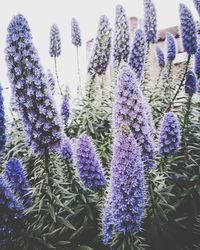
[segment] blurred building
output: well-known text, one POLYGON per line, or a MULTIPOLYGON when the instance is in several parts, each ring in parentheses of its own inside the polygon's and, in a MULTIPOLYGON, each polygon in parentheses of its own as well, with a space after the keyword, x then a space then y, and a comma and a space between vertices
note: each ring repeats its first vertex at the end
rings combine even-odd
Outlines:
MULTIPOLYGON (((165 41, 167 32, 172 33, 174 36, 176 40, 177 46, 177 54, 175 59, 173 63, 174 63, 175 67, 174 68, 175 72, 179 70, 181 65, 186 59, 186 53, 184 53, 182 48, 180 36, 179 27, 177 26, 173 26, 168 28, 162 29, 158 31, 158 36, 157 43, 152 45, 151 44, 150 57, 150 63, 151 67, 150 68, 150 72, 151 76, 155 79, 157 77, 159 70, 159 68, 157 64, 156 52, 155 51, 156 46, 159 46, 165 50, 165 41)), ((134 33, 137 28, 141 28, 143 26, 142 21, 136 17, 132 17, 129 19, 130 21, 131 41, 133 41, 134 33)), ((86 46, 87 50, 87 60, 89 60, 90 52, 92 48, 93 43, 93 39, 92 39, 88 41, 86 46)), ((110 80, 111 76, 111 70, 109 65, 106 76, 106 80, 110 80)), ((198 33, 200 33, 199 26, 198 24, 198 33)))

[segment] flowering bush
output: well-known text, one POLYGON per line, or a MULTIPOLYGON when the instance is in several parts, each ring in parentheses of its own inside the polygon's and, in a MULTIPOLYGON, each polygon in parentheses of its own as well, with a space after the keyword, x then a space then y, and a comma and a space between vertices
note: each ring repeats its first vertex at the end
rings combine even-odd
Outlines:
MULTIPOLYGON (((98 27, 87 66, 88 80, 84 87, 81 77, 78 52, 81 48, 83 41, 79 24, 74 17, 71 21, 71 41, 77 52, 78 94, 77 103, 70 99, 68 91, 63 92, 62 87, 59 83, 59 72, 57 64, 57 57, 61 57, 61 46, 60 33, 57 25, 51 26, 49 55, 54 58, 55 78, 50 69, 45 76, 36 48, 33 43, 31 30, 25 17, 21 14, 14 16, 8 27, 6 58, 9 79, 12 91, 11 118, 3 106, 4 84, 0 87, 0 190, 0 249, 41 250, 51 249, 90 250, 147 250, 167 250, 200 249, 200 153, 200 107, 198 85, 200 73, 200 48, 197 42, 197 29, 191 10, 182 2, 179 7, 180 27, 180 38, 182 42, 182 51, 186 52, 186 61, 176 69, 175 59, 177 51, 176 36, 166 32, 165 47, 157 45, 157 24, 156 7, 152 0, 144 0, 144 27, 135 30, 132 48, 130 45, 131 31, 125 8, 121 5, 117 5, 115 23, 112 36, 108 17, 104 15, 100 17, 98 27), (150 57, 155 55, 156 50, 157 64, 150 64, 150 57), (55 99, 62 100, 58 109, 55 99), (157 76, 150 75, 152 68, 157 76), (60 93, 55 92, 58 87, 60 93)), ((195 7, 199 13, 199 1, 194 0, 195 7)))

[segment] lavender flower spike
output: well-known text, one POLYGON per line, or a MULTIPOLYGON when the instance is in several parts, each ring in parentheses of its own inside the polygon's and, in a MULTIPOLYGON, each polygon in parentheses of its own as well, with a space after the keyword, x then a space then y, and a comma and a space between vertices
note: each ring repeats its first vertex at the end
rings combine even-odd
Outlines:
POLYGON ((169 112, 165 114, 163 120, 161 124, 159 140, 159 146, 158 144, 159 151, 162 156, 162 157, 166 158, 167 156, 174 155, 179 148, 180 140, 180 132, 178 120, 174 113, 173 112, 169 112))
POLYGON ((70 115, 69 108, 69 102, 67 94, 65 94, 63 98, 63 101, 61 107, 61 114, 63 118, 65 126, 67 123, 70 115))
POLYGON ((71 23, 71 28, 72 44, 73 44, 78 47, 79 46, 81 46, 81 37, 79 25, 76 19, 74 18, 72 18, 71 23))
POLYGON ((72 160, 72 149, 70 139, 67 137, 65 137, 61 146, 61 155, 64 160, 71 162, 72 160))
POLYGON ((146 37, 147 42, 150 43, 155 43, 157 39, 157 18, 156 11, 154 3, 153 4, 151 0, 144 0, 144 29, 146 37))
POLYGON ((128 20, 124 9, 122 5, 117 5, 116 8, 115 27, 114 37, 113 46, 113 64, 116 65, 120 65, 121 62, 127 62, 128 60, 129 55, 130 51, 130 33, 129 29, 128 20))
POLYGON ((4 99, 2 93, 2 87, 0 84, 0 152, 4 151, 6 142, 6 134, 5 119, 4 105, 3 103, 4 99))
POLYGON ((200 77, 200 46, 199 44, 197 51, 195 55, 195 67, 194 65, 196 75, 199 77, 200 77))
POLYGON ((94 42, 92 50, 89 61, 88 69, 88 73, 93 76, 97 74, 98 75, 100 76, 105 74, 109 61, 110 56, 111 44, 111 29, 109 21, 107 17, 103 15, 104 16, 101 16, 99 20, 99 24, 96 38, 94 42))
POLYGON ((193 70, 189 69, 187 72, 186 76, 185 85, 185 92, 186 94, 190 94, 191 95, 196 93, 197 91, 197 79, 195 73, 194 74, 193 70))
POLYGON ((199 15, 200 17, 200 0, 193 0, 194 4, 199 15))
POLYGON ((21 15, 16 15, 12 20, 8 27, 6 55, 6 59, 8 67, 8 74, 12 87, 13 92, 20 116, 22 120, 26 134, 27 144, 32 147, 32 149, 35 153, 44 154, 45 150, 53 151, 60 148, 62 137, 62 127, 52 96, 52 94, 47 85, 44 73, 40 64, 37 52, 32 42, 32 38, 29 26, 27 20, 21 15))
POLYGON ((6 164, 5 172, 4 175, 5 177, 8 181, 12 188, 12 189, 14 192, 18 197, 20 201, 24 206, 29 207, 31 203, 31 198, 29 194, 28 195, 29 189, 29 187, 25 177, 25 174, 20 162, 15 158, 11 158, 6 164))
POLYGON ((140 148, 137 143, 133 135, 130 131, 127 126, 122 124, 117 133, 114 143, 114 147, 112 163, 111 176, 111 196, 113 209, 113 213, 114 227, 119 233, 124 234, 129 233, 138 232, 140 228, 140 223, 143 212, 144 206, 144 168, 141 156, 140 148))
POLYGON ((176 55, 176 42, 174 37, 173 34, 169 33, 167 33, 166 37, 167 53, 167 57, 168 61, 173 61, 175 59, 176 55))
POLYGON ((86 188, 93 190, 97 190, 96 189, 105 185, 105 179, 103 173, 103 172, 99 159, 98 159, 94 148, 90 139, 87 135, 84 134, 79 137, 77 144, 76 152, 77 162, 77 167, 80 178, 86 188))
POLYGON ((196 53, 198 46, 197 37, 197 33, 196 24, 194 20, 191 12, 187 6, 183 4, 180 4, 179 6, 180 22, 180 26, 182 41, 184 51, 188 53, 188 55, 191 55, 196 53))
POLYGON ((50 30, 50 45, 49 52, 51 57, 59 57, 61 54, 61 45, 60 34, 58 26, 55 24, 53 25, 52 26, 50 30))
POLYGON ((135 33, 134 42, 133 40, 133 45, 129 58, 129 64, 131 68, 134 72, 138 81, 140 81, 142 77, 146 53, 146 42, 145 35, 141 29, 137 29, 135 33))
POLYGON ((118 130, 121 124, 125 124, 129 127, 135 138, 141 148, 142 158, 149 168, 153 167, 153 161, 155 158, 155 151, 153 143, 152 130, 150 127, 149 119, 147 116, 147 109, 143 97, 141 90, 140 90, 138 81, 135 80, 132 72, 129 65, 125 64, 120 67, 118 78, 118 85, 116 91, 115 101, 114 106, 114 125, 115 131, 119 131, 118 130))
POLYGON ((156 49, 157 58, 158 64, 161 68, 164 68, 165 66, 165 59, 163 51, 161 48, 162 47, 157 46, 156 49))

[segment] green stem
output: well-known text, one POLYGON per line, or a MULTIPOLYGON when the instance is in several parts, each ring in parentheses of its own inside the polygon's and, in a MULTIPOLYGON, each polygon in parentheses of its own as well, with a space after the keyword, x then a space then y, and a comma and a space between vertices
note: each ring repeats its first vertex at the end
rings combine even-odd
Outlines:
POLYGON ((163 68, 160 68, 159 75, 158 73, 157 81, 154 87, 153 92, 150 96, 149 98, 149 102, 150 104, 153 100, 154 94, 159 85, 162 72, 163 68))
POLYGON ((57 82, 61 96, 63 96, 62 90, 60 86, 58 72, 57 68, 57 64, 56 57, 54 57, 54 60, 55 72, 57 82))
POLYGON ((77 70, 79 82, 79 86, 81 97, 82 95, 82 86, 81 81, 80 68, 79 57, 78 46, 76 46, 77 61, 77 70))
POLYGON ((172 89, 171 88, 172 76, 171 78, 172 68, 172 61, 169 61, 168 65, 167 69, 168 67, 167 76, 167 87, 169 91, 169 104, 170 106, 171 98, 171 93, 172 95, 171 91, 172 89))
MULTIPOLYGON (((49 163, 50 161, 49 156, 49 152, 47 148, 45 148, 44 157, 44 165, 46 176, 46 181, 47 189, 49 189, 49 190, 52 194, 51 190, 50 179, 49 181, 50 174, 49 163)), ((48 196, 51 198, 51 195, 48 196)))
POLYGON ((93 98, 92 100, 92 92, 94 92, 94 88, 93 84, 94 86, 95 75, 92 75, 89 80, 88 83, 87 89, 88 87, 87 97, 88 101, 92 101, 95 99, 93 98))
POLYGON ((192 56, 188 55, 188 59, 187 60, 186 65, 183 76, 180 83, 174 96, 170 102, 168 107, 166 111, 166 112, 170 111, 173 104, 183 85, 184 83, 185 78, 187 73, 189 64, 190 62, 191 57, 192 56))
POLYGON ((18 131, 20 128, 18 126, 17 121, 14 116, 13 111, 12 113, 12 108, 9 109, 12 117, 15 125, 18 131))
POLYGON ((184 121, 182 131, 183 134, 182 135, 184 147, 184 155, 187 160, 189 156, 188 151, 187 139, 189 136, 189 120, 191 109, 191 105, 192 95, 191 93, 188 97, 186 107, 186 111, 184 117, 184 121))

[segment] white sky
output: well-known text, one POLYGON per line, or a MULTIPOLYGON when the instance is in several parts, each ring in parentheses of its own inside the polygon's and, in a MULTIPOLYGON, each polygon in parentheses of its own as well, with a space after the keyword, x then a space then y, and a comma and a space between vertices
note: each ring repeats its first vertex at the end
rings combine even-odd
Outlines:
MULTIPOLYGON (((54 74, 53 61, 48 52, 49 50, 49 30, 51 25, 55 23, 59 26, 61 34, 62 50, 62 55, 58 59, 58 69, 62 85, 68 84, 73 95, 75 93, 77 81, 78 80, 76 70, 76 52, 75 48, 71 43, 71 30, 70 23, 72 17, 76 17, 80 25, 82 40, 82 46, 80 50, 80 55, 82 78, 84 78, 86 70, 86 41, 95 36, 98 22, 99 16, 103 14, 107 15, 112 25, 114 24, 115 10, 115 6, 120 3, 124 6, 128 17, 135 16, 142 18, 143 16, 143 0, 56 0, 0 0, 0 81, 3 87, 11 86, 8 81, 4 50, 6 46, 6 41, 7 27, 13 15, 21 13, 26 17, 32 30, 33 40, 36 47, 39 53, 40 58, 45 71, 50 68, 54 74)), ((153 0, 156 6, 158 18, 158 24, 159 28, 163 28, 175 25, 179 23, 178 6, 180 2, 186 3, 193 13, 196 20, 198 16, 193 4, 193 0, 153 0)), ((6 106, 9 101, 9 90, 5 90, 4 93, 6 106)))

